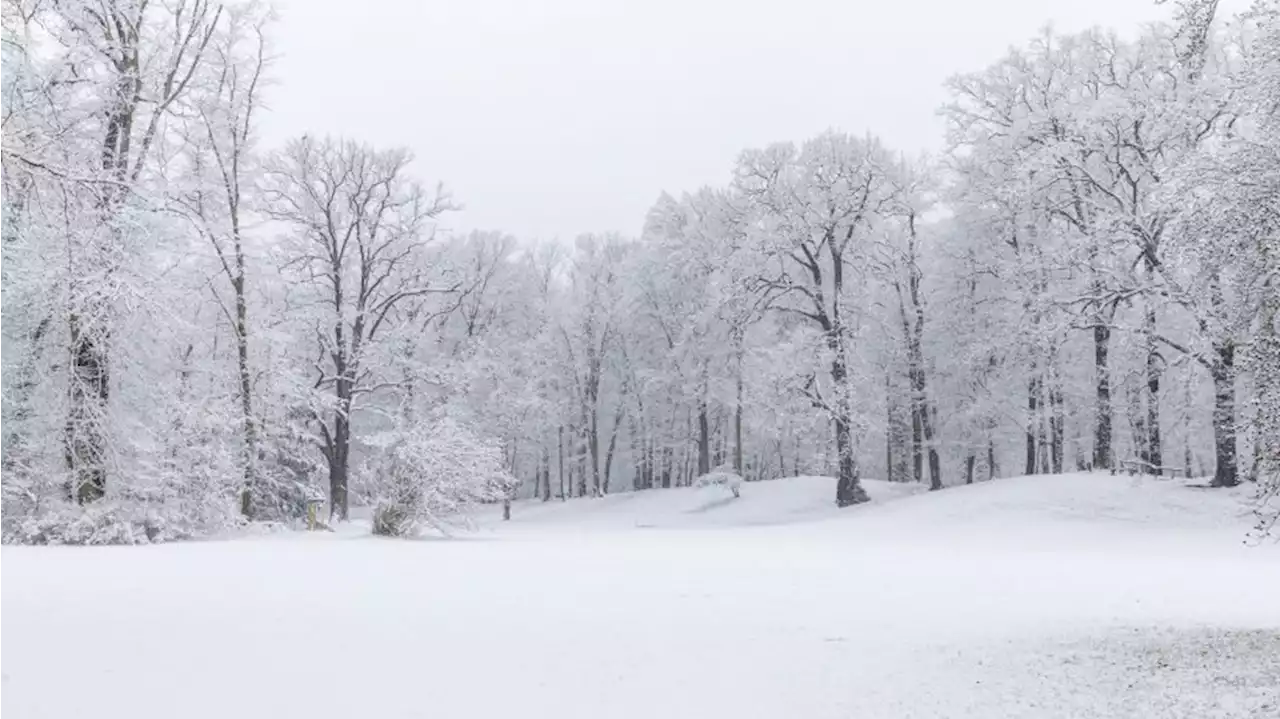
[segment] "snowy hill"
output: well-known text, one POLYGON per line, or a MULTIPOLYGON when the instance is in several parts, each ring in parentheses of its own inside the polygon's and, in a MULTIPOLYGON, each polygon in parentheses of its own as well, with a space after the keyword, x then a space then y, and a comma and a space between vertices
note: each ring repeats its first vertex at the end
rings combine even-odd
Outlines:
MULTIPOLYGON (((514 528, 564 526, 598 529, 611 528, 701 528, 791 524, 842 516, 841 510, 834 505, 834 478, 819 476, 801 476, 770 481, 745 483, 738 498, 722 487, 680 488, 611 494, 601 498, 558 501, 525 500, 514 503, 510 526, 514 528)), ((919 485, 868 480, 863 484, 875 502, 884 502, 924 491, 919 485)), ((497 526, 500 510, 489 506, 479 517, 485 526, 497 526)))
POLYGON ((869 481, 874 503, 841 510, 832 507, 833 479, 808 477, 745 485, 740 500, 715 491, 665 490, 593 500, 517 503, 511 523, 487 508, 476 534, 449 541, 409 541, 317 534, 145 547, 3 547, 3 712, 6 716, 152 719, 301 716, 330 719, 368 714, 378 717, 802 717, 1072 718, 1141 717, 1258 719, 1280 715, 1280 546, 1245 547, 1247 490, 1209 491, 1166 482, 1099 475, 1015 478, 932 493, 869 481))
POLYGON ((929 493, 922 485, 863 480, 872 503, 842 510, 834 505, 834 477, 804 476, 744 484, 739 499, 720 488, 687 488, 620 493, 601 498, 560 501, 523 500, 513 504, 511 522, 502 522, 499 507, 487 506, 475 517, 485 530, 503 533, 532 531, 654 529, 723 529, 788 525, 798 532, 810 531, 801 525, 818 525, 811 531, 872 533, 881 537, 900 533, 927 541, 940 534, 947 540, 1006 541, 1015 536, 1019 542, 1054 541, 1088 542, 1120 537, 1130 543, 1197 541, 1205 534, 1218 536, 1210 544, 1233 545, 1243 540, 1251 520, 1251 487, 1243 486, 1230 490, 1210 490, 1180 481, 1090 473, 1007 478, 929 493))

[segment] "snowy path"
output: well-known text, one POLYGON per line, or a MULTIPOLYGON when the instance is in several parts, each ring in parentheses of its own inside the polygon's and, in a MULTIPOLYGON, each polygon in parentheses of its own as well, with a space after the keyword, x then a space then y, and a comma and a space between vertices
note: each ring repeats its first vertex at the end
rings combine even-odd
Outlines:
MULTIPOLYGON (((789 512, 786 522, 712 520, 718 509, 695 513, 691 493, 613 501, 618 509, 520 506, 511 525, 455 541, 401 542, 329 535, 136 548, 7 548, 3 550, 3 712, 6 717, 194 718, 257 717, 681 717, 1280 717, 1280 548, 1240 546, 1239 498, 1097 476, 1017 480, 897 500, 840 514, 789 512), (636 513, 634 502, 669 503, 636 513)), ((743 494, 786 493, 797 508, 830 484, 792 480, 769 487, 748 484, 743 494)), ((763 520, 762 510, 745 503, 729 511, 763 520)))

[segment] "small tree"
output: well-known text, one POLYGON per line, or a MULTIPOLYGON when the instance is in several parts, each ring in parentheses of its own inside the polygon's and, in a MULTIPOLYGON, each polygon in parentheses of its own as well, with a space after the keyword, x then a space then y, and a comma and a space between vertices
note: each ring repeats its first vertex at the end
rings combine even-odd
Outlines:
POLYGON ((381 438, 382 452, 365 465, 365 489, 374 508, 373 533, 384 536, 415 536, 428 527, 445 532, 455 526, 468 524, 466 511, 478 503, 504 499, 517 481, 504 466, 502 449, 497 442, 480 436, 451 418, 444 418, 432 423, 420 423, 381 438))

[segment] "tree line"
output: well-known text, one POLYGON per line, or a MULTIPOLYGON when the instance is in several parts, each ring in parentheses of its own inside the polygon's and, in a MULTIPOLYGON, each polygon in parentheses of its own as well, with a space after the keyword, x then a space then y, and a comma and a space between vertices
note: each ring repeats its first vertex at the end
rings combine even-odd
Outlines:
POLYGON ((255 2, 112 0, 5 1, 3 43, 3 498, 6 541, 140 541, 208 535, 247 521, 289 521, 322 496, 337 519, 368 505, 387 534, 443 525, 471 501, 549 500, 690 485, 719 467, 753 480, 803 474, 834 475, 839 506, 867 501, 863 477, 927 483, 933 489, 1003 476, 1103 469, 1208 478, 1214 488, 1255 480, 1264 504, 1280 486, 1280 4, 1263 0, 1238 17, 1216 18, 1212 0, 1185 0, 1134 39, 1099 30, 1064 35, 1047 30, 986 68, 948 80, 946 152, 929 158, 892 150, 872 135, 830 131, 804 141, 743 150, 721 185, 657 198, 638 237, 590 233, 567 243, 447 228, 462 205, 443 187, 421 183, 411 153, 346 138, 302 136, 276 148, 260 146, 258 127, 272 83, 272 8, 255 2))

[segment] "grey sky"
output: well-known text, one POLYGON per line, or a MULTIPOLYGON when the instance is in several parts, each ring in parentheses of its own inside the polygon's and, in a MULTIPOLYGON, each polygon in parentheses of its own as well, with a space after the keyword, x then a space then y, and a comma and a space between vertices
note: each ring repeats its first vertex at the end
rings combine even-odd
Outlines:
MULTIPOLYGON (((417 154, 416 172, 426 181, 442 180, 467 207, 445 223, 452 228, 498 228, 525 237, 568 238, 585 231, 638 232, 648 207, 663 189, 675 192, 726 181, 739 150, 781 140, 800 140, 829 127, 878 133, 890 146, 909 151, 940 148, 942 126, 934 111, 946 98, 940 83, 953 73, 980 69, 1051 21, 1061 31, 1100 25, 1131 33, 1143 22, 1168 16, 1170 9, 1146 0, 791 0, 784 2, 685 0, 464 0, 421 2, 404 0, 283 0, 277 36, 282 55, 264 129, 271 143, 303 132, 345 134, 383 146, 408 145, 417 154)), ((1223 2, 1224 15, 1248 2, 1223 2)))

